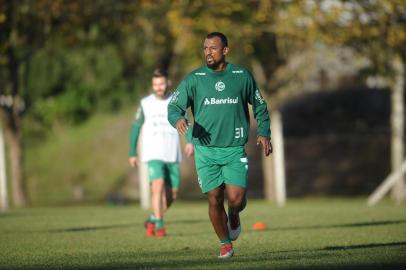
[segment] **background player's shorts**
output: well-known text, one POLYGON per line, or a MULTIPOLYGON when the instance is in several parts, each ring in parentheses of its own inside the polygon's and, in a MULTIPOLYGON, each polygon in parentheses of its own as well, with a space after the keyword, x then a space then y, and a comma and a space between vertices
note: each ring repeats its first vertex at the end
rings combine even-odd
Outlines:
POLYGON ((246 188, 248 179, 248 162, 244 147, 243 146, 229 147, 208 147, 195 145, 195 161, 198 177, 200 187, 203 193, 206 193, 218 187, 224 183, 226 184, 238 186, 246 188))
POLYGON ((158 179, 163 178, 166 183, 172 188, 174 189, 178 189, 180 185, 180 176, 179 163, 175 162, 165 162, 161 160, 152 160, 147 162, 148 166, 148 171, 149 181, 151 182, 158 179))

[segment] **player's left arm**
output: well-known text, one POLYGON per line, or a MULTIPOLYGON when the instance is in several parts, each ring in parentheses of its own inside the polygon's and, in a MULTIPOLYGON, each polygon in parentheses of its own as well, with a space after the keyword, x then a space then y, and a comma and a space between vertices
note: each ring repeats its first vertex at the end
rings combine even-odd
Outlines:
POLYGON ((144 112, 143 113, 142 105, 140 105, 135 115, 134 120, 132 124, 129 139, 130 148, 129 153, 129 162, 132 167, 138 166, 139 164, 139 160, 137 156, 136 149, 137 144, 139 137, 140 131, 145 119, 144 112))
MULTIPOLYGON (((192 143, 192 128, 188 128, 185 135, 186 140, 186 144, 184 150, 185 153, 187 157, 190 157, 194 155, 194 145, 192 143)), ((186 116, 186 120, 188 120, 187 118, 186 116)))
POLYGON ((257 86, 253 76, 249 74, 247 86, 248 88, 248 100, 252 107, 255 118, 258 126, 257 135, 257 145, 261 145, 264 151, 265 156, 269 156, 270 153, 272 153, 273 149, 271 141, 270 120, 269 114, 266 102, 257 86))
POLYGON ((257 139, 257 145, 261 145, 264 150, 264 154, 265 156, 269 156, 273 151, 273 149, 271 141, 269 137, 258 136, 257 139))

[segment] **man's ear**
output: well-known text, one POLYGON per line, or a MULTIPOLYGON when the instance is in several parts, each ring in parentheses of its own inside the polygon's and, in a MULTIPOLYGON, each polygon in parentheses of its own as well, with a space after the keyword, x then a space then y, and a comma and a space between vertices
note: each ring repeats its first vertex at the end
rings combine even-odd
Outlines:
POLYGON ((226 55, 229 51, 229 46, 228 48, 227 46, 223 48, 223 55, 226 55))
POLYGON ((169 79, 167 79, 167 83, 169 89, 170 88, 172 87, 172 81, 169 79))

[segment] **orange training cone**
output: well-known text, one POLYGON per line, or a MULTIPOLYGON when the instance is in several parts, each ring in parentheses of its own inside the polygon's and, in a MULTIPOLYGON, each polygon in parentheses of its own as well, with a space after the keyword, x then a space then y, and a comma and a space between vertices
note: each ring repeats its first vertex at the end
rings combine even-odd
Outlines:
POLYGON ((264 230, 265 230, 267 226, 266 225, 264 222, 259 221, 257 222, 252 225, 253 230, 259 231, 264 230))

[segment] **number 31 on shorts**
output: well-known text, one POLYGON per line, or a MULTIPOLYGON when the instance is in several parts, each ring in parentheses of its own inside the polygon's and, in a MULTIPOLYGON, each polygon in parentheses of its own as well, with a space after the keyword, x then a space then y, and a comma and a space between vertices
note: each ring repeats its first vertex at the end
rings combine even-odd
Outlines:
POLYGON ((240 128, 235 128, 235 137, 236 139, 243 138, 244 136, 244 131, 243 127, 238 127, 240 128))

